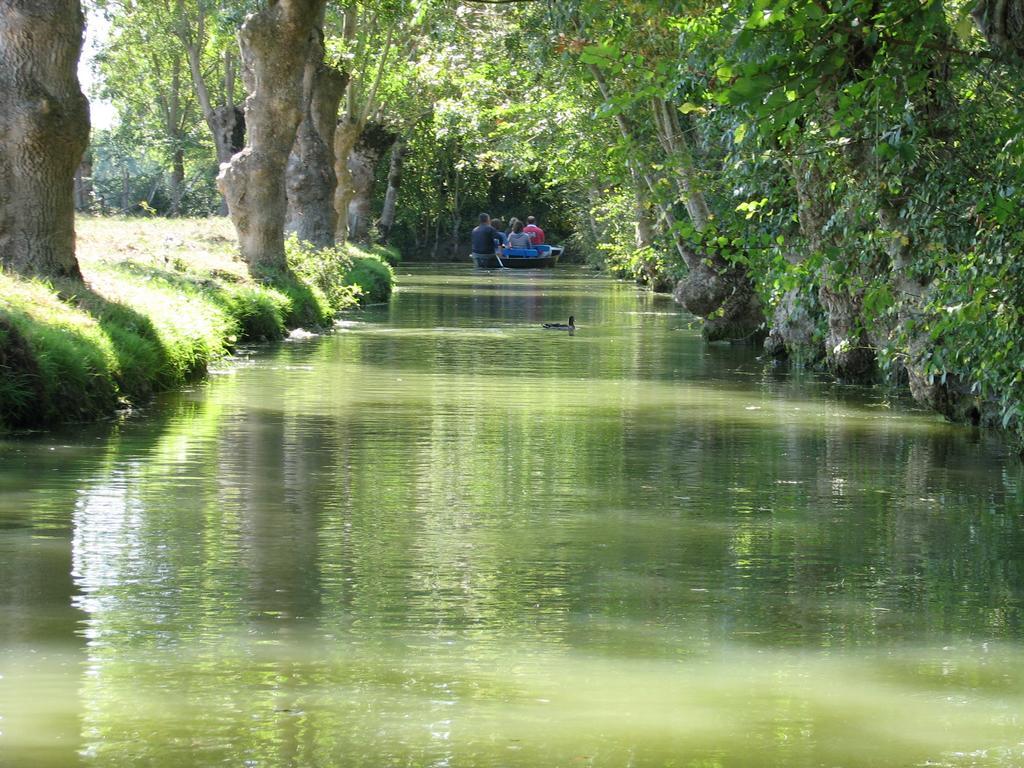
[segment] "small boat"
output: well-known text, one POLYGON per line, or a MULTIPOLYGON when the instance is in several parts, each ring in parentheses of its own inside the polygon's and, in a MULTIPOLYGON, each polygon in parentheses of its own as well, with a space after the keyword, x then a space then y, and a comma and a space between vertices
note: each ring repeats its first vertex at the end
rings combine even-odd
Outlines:
POLYGON ((503 254, 497 257, 500 266, 504 268, 522 269, 537 268, 551 268, 556 265, 563 251, 563 246, 553 246, 541 245, 530 248, 505 248, 503 254))

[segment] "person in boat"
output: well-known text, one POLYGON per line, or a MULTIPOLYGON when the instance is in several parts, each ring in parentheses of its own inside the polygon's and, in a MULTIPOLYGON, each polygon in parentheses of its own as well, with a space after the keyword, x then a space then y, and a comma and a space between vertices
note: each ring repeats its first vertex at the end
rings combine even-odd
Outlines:
POLYGON ((474 255, 485 256, 493 256, 496 252, 496 247, 500 247, 501 241, 501 234, 491 224, 490 216, 486 213, 480 213, 479 218, 479 225, 471 232, 471 247, 474 255))
POLYGON ((504 230, 504 222, 500 219, 493 219, 491 222, 492 227, 497 231, 497 240, 496 244, 500 253, 502 247, 507 244, 507 236, 504 230))
POLYGON ((523 223, 517 220, 513 233, 508 236, 507 243, 509 248, 531 248, 532 241, 529 235, 525 233, 523 223))
POLYGON ((536 223, 536 218, 532 215, 527 217, 527 224, 524 228, 524 232, 530 235, 533 245, 543 245, 545 242, 545 236, 544 232, 536 223))
POLYGON ((507 229, 505 231, 505 235, 510 235, 514 233, 516 224, 520 223, 518 219, 514 216, 510 218, 507 229))

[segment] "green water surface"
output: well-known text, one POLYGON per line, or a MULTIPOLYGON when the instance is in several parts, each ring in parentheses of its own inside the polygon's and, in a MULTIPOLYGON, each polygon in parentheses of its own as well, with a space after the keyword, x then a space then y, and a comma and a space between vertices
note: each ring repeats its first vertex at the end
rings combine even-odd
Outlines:
POLYGON ((0 766, 452 766, 1024 766, 1024 479, 1000 437, 945 424, 890 392, 849 387, 777 368, 751 350, 707 345, 673 302, 585 272, 483 273, 461 268, 403 270, 393 304, 351 316, 332 334, 243 351, 206 382, 113 423, 0 442, 0 766), (537 327, 572 313, 581 328, 574 337, 537 327))

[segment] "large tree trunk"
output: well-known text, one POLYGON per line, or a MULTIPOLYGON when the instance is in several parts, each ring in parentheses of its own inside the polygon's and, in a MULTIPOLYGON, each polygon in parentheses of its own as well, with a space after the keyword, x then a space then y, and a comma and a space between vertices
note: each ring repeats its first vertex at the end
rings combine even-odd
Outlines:
POLYGON ((838 379, 849 382, 867 382, 873 378, 875 370, 875 350, 869 339, 863 316, 863 290, 852 287, 849 280, 838 279, 834 264, 825 261, 819 273, 819 299, 827 318, 827 331, 825 339, 826 362, 831 373, 838 379))
MULTIPOLYGON (((218 165, 223 165, 229 163, 234 155, 242 150, 245 145, 245 119, 243 110, 233 105, 224 105, 212 109, 208 119, 208 123, 214 139, 218 165)), ((229 215, 227 200, 222 196, 219 211, 220 215, 229 215)))
POLYGON ((392 147, 386 192, 381 215, 378 226, 380 243, 387 244, 396 218, 398 196, 401 185, 404 162, 409 150, 408 145, 404 138, 399 138, 392 147))
POLYGON ((1015 58, 1019 61, 1024 60, 1024 0, 979 0, 971 12, 980 31, 995 49, 1007 56, 1015 58))
POLYGON ((280 0, 274 4, 247 17, 239 32, 243 64, 243 75, 249 95, 246 101, 246 124, 249 135, 248 145, 220 170, 218 185, 225 197, 238 235, 242 256, 252 269, 287 270, 284 248, 284 227, 287 210, 284 172, 302 115, 302 81, 307 54, 314 35, 314 26, 325 0, 280 0))
POLYGON ((927 363, 939 340, 934 339, 921 322, 925 315, 932 279, 915 269, 914 256, 920 247, 907 230, 900 215, 900 200, 888 200, 881 204, 878 211, 879 224, 890 233, 887 249, 890 260, 893 285, 900 298, 898 309, 898 320, 907 339, 906 372, 911 393, 916 401, 933 409, 952 421, 977 423, 982 417, 983 405, 971 391, 970 385, 954 373, 938 376, 926 374, 927 363))
POLYGON ((352 175, 349 169, 349 158, 362 132, 362 126, 348 115, 340 117, 336 126, 334 141, 335 172, 337 181, 334 204, 337 218, 336 231, 336 241, 343 242, 349 237, 349 205, 354 193, 352 175))
POLYGON ((297 234, 298 238, 320 248, 334 246, 337 218, 334 208, 334 198, 337 181, 334 168, 333 143, 339 105, 349 76, 323 63, 323 45, 318 38, 311 47, 304 77, 304 106, 303 117, 288 163, 286 174, 286 187, 288 199, 288 214, 286 229, 297 234))
POLYGON ((366 125, 348 158, 348 167, 351 175, 352 197, 348 206, 349 238, 357 242, 369 242, 370 226, 373 220, 372 201, 376 168, 380 160, 396 140, 396 135, 379 125, 371 122, 366 125))
POLYGON ((88 103, 79 86, 77 68, 82 42, 84 19, 79 0, 0 0, 0 265, 21 274, 80 278, 80 272, 75 253, 74 230, 74 178, 88 141, 89 127, 88 103))
POLYGON ((214 140, 218 163, 222 164, 230 162, 233 156, 245 147, 245 115, 242 109, 236 106, 221 106, 212 109, 210 126, 214 140))
MULTIPOLYGON (((813 285, 798 285, 787 290, 780 298, 773 312, 771 326, 764 344, 765 350, 773 356, 790 358, 798 364, 815 364, 825 357, 824 346, 818 330, 823 320, 818 294, 813 285)), ((789 164, 797 199, 797 211, 801 237, 786 255, 786 260, 796 267, 814 255, 822 251, 826 226, 833 214, 833 206, 826 181, 817 160, 811 156, 797 153, 789 164)))
MULTIPOLYGON (((897 318, 906 342, 906 370, 912 394, 917 401, 932 408, 951 420, 994 423, 995 415, 990 404, 972 392, 970 383, 951 371, 929 372, 932 353, 943 344, 943 339, 933 337, 929 306, 935 276, 933 263, 919 261, 920 254, 928 252, 930 244, 908 226, 913 219, 906 210, 911 198, 880 194, 877 216, 879 225, 889 234, 885 239, 893 290, 898 299, 897 318)), ((926 118, 921 121, 943 152, 952 152, 958 133, 960 111, 950 84, 949 52, 943 49, 951 34, 945 27, 942 6, 925 6, 924 13, 934 13, 942 31, 935 52, 930 53, 923 66, 928 71, 929 87, 923 91, 924 99, 917 107, 926 118)), ((1024 7, 1021 0, 981 0, 973 12, 983 31, 997 47, 1020 59, 1024 53, 1024 7)), ((921 186, 929 168, 922 163, 909 171, 903 181, 903 189, 912 190, 921 186)))
MULTIPOLYGON (((690 272, 675 286, 674 297, 687 310, 704 319, 703 335, 710 341, 760 341, 765 332, 765 319, 760 300, 744 267, 728 263, 720 257, 704 258, 687 247, 674 235, 673 242, 690 272)), ((658 136, 666 152, 676 163, 688 212, 695 229, 702 231, 711 217, 708 206, 698 184, 691 152, 675 118, 674 109, 656 101, 654 115, 658 136)), ((609 101, 612 95, 603 74, 596 66, 590 65, 590 70, 605 100, 609 101)), ((616 121, 623 138, 632 142, 635 132, 624 116, 618 111, 616 121)), ((654 179, 648 174, 643 174, 646 185, 654 192, 654 179)), ((666 208, 661 212, 667 223, 671 224, 671 211, 666 208)))
MULTIPOLYGON (((693 251, 677 238, 676 245, 690 271, 676 286, 674 297, 689 311, 704 318, 704 337, 711 341, 761 341, 766 331, 764 309, 744 265, 730 263, 720 256, 707 257, 693 251)), ((700 183, 691 147, 679 124, 676 107, 663 99, 654 98, 651 105, 658 139, 670 161, 692 225, 699 232, 704 232, 711 219, 711 213, 700 183)))

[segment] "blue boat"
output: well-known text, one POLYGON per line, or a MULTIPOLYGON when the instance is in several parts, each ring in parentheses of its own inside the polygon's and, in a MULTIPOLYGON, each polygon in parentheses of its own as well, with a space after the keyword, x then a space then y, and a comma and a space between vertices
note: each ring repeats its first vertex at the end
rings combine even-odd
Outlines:
POLYGON ((472 254, 475 265, 479 268, 489 269, 494 268, 530 269, 551 268, 556 265, 563 251, 563 246, 538 245, 531 248, 504 248, 502 253, 490 255, 472 254))

